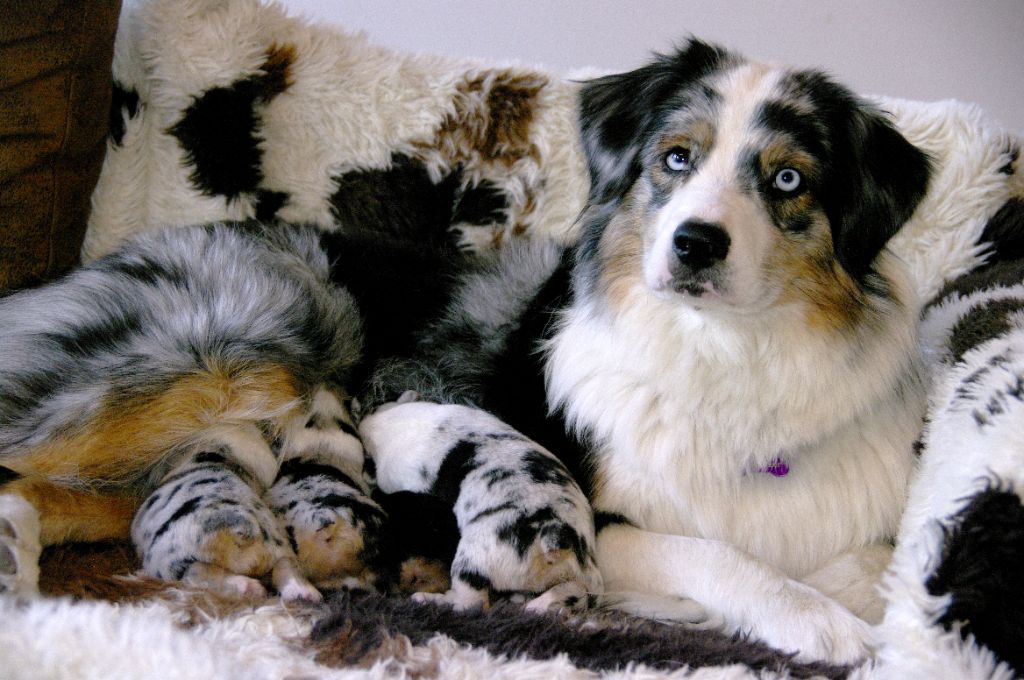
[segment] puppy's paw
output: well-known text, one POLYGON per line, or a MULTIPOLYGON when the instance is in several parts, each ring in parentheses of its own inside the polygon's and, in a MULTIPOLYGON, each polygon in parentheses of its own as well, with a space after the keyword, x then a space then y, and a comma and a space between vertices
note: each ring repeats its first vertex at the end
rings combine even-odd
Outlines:
POLYGON ((871 626, 842 606, 814 589, 799 583, 790 582, 782 595, 781 607, 777 609, 766 602, 766 617, 758 619, 750 632, 768 644, 782 651, 796 653, 796 660, 803 662, 823 661, 839 665, 850 665, 863 661, 872 655, 874 644, 871 626), (784 610, 788 615, 783 619, 777 615, 784 610))
POLYGON ((235 574, 223 578, 218 589, 224 594, 230 596, 237 596, 249 598, 263 598, 267 596, 266 588, 257 580, 249 577, 235 574))
POLYGON ((304 579, 298 578, 289 579, 289 580, 281 586, 279 593, 283 601, 288 602, 301 601, 313 603, 319 602, 323 599, 321 593, 310 583, 304 579))
POLYGON ((556 585, 526 603, 525 607, 526 611, 537 613, 566 610, 574 611, 586 609, 588 605, 588 595, 586 587, 578 581, 568 581, 556 585))
POLYGON ((412 599, 416 602, 425 603, 430 602, 450 605, 457 611, 461 611, 477 609, 487 609, 489 605, 488 595, 484 592, 466 588, 455 587, 444 593, 436 593, 420 592, 413 594, 412 599))
POLYGON ((21 497, 12 495, 0 495, 0 594, 7 594, 19 597, 30 597, 38 594, 39 568, 39 558, 42 551, 40 543, 40 525, 38 513, 33 506, 21 497))

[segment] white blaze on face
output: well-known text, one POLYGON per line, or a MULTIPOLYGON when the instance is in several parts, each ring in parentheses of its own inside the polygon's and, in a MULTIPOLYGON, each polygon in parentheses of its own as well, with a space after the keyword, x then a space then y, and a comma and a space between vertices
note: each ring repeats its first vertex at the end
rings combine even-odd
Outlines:
POLYGON ((758 146, 757 117, 763 104, 775 92, 781 73, 761 64, 744 64, 725 73, 709 83, 720 96, 715 120, 710 121, 714 130, 714 141, 711 148, 697 153, 694 173, 674 191, 666 204, 655 214, 645 239, 644 278, 646 285, 658 295, 671 294, 672 268, 676 257, 673 250, 673 237, 679 226, 692 219, 720 225, 729 236, 731 245, 719 282, 709 296, 735 306, 754 303, 763 296, 759 290, 761 266, 772 241, 773 228, 760 198, 743 185, 749 175, 749 150, 758 146))

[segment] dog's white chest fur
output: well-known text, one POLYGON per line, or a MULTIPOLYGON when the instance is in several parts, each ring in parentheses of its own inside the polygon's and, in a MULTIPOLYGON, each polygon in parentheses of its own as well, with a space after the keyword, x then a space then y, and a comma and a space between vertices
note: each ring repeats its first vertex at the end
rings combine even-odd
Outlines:
POLYGON ((621 514, 647 530, 728 541, 796 577, 807 573, 846 549, 883 540, 895 532, 913 459, 912 444, 920 429, 921 411, 914 365, 906 365, 913 342, 912 325, 897 319, 853 343, 810 333, 800 319, 781 310, 771 318, 723 319, 669 305, 640 294, 629 309, 614 316, 582 304, 570 309, 550 347, 549 382, 554 401, 564 407, 571 423, 593 436, 597 474, 594 502, 596 509, 621 514), (791 470, 781 478, 758 471, 780 457, 791 470))

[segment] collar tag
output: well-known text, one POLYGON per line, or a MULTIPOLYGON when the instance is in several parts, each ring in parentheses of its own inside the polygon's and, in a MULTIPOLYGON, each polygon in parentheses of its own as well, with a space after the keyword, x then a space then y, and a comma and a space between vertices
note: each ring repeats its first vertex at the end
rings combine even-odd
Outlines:
POLYGON ((757 472, 769 474, 775 477, 782 477, 787 476, 790 470, 788 464, 781 458, 775 458, 769 465, 758 468, 757 472))

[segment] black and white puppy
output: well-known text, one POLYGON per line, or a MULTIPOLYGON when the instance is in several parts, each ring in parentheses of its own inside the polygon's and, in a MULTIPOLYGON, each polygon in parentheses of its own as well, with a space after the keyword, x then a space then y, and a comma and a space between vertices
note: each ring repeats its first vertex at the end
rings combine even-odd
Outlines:
POLYGON ((598 536, 598 561, 608 590, 693 598, 723 616, 727 624, 804 657, 850 663, 869 652, 869 621, 881 617, 881 601, 873 588, 888 559, 914 464, 913 443, 920 432, 924 401, 915 331, 916 303, 901 266, 884 247, 912 213, 927 188, 929 160, 896 131, 886 116, 822 74, 751 62, 696 40, 636 71, 593 80, 581 88, 581 127, 593 185, 573 279, 574 297, 547 346, 548 396, 590 447, 594 508, 611 523, 598 536))
POLYGON ((277 477, 263 498, 279 518, 304 575, 318 587, 333 588, 344 586, 375 586, 379 575, 380 538, 387 519, 381 507, 370 498, 370 489, 364 474, 364 452, 349 411, 336 392, 322 387, 312 395, 308 411, 294 417, 281 436, 279 458, 281 462, 277 477))
POLYGON ((485 411, 467 406, 413 401, 407 395, 397 403, 387 404, 360 422, 360 431, 368 451, 375 461, 378 487, 385 492, 406 491, 429 493, 452 505, 460 534, 451 570, 451 589, 444 594, 419 593, 419 599, 439 599, 461 609, 489 605, 491 594, 513 592, 540 595, 527 606, 540 609, 569 602, 586 602, 586 594, 601 592, 601 576, 593 559, 594 529, 592 512, 584 494, 561 462, 552 454, 485 411))

